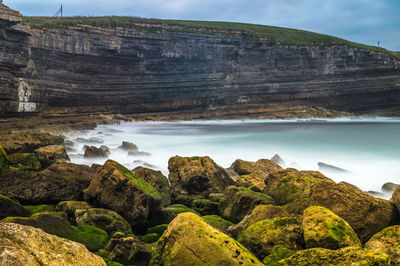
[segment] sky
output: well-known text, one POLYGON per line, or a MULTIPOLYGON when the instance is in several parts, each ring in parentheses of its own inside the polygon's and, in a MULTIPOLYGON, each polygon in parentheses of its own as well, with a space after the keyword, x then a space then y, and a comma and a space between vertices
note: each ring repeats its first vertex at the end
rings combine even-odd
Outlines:
POLYGON ((395 51, 400 51, 400 0, 111 0, 43 0, 39 1, 33 0, 3 0, 4 4, 28 16, 50 16, 54 15, 62 3, 64 8, 64 16, 106 16, 110 15, 125 16, 135 16, 147 18, 198 20, 243 22, 301 29, 339 37, 356 42, 376 46, 379 40, 380 46, 395 51))

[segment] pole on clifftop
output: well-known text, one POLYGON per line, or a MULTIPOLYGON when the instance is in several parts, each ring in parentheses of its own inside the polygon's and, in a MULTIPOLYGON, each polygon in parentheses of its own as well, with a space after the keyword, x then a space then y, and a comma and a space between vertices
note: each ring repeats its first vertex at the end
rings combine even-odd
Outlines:
POLYGON ((57 16, 63 17, 63 6, 61 3, 61 6, 59 10, 54 14, 55 17, 59 17, 57 16))

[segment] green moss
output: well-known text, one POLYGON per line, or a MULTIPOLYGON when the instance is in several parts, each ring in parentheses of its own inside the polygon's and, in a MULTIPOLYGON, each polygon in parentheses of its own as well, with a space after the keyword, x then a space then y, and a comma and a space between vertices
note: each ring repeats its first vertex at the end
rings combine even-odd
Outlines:
POLYGON ((103 257, 104 261, 106 262, 107 266, 124 266, 124 265, 114 261, 111 261, 103 257))
POLYGON ((150 233, 152 234, 147 234, 142 236, 138 236, 139 240, 145 243, 153 243, 159 240, 160 236, 159 234, 155 233, 150 233))
POLYGON ((106 232, 96 227, 88 225, 83 225, 81 226, 74 226, 76 233, 67 237, 65 237, 71 240, 82 243, 83 244, 91 251, 95 251, 105 247, 107 243, 108 239, 108 236, 106 232))
POLYGON ((147 229, 147 234, 151 234, 155 233, 161 235, 162 235, 167 228, 168 226, 168 224, 162 224, 160 225, 156 225, 158 226, 151 227, 147 229))
POLYGON ((213 214, 218 213, 218 203, 207 199, 194 199, 192 203, 192 208, 202 214, 213 214))
POLYGON ((4 173, 8 168, 8 157, 2 146, 0 144, 0 176, 4 174, 4 173))
POLYGON ((195 161, 197 161, 201 159, 202 158, 198 156, 195 156, 191 157, 187 157, 188 162, 195 161))
POLYGON ((55 212, 56 210, 56 209, 55 205, 47 205, 43 204, 41 205, 35 205, 37 206, 32 205, 28 205, 24 206, 26 209, 30 210, 34 213, 47 212, 55 212))
POLYGON ((280 260, 285 259, 289 257, 293 254, 293 251, 284 247, 280 245, 275 245, 272 250, 270 254, 264 258, 263 262, 266 266, 267 265, 273 266, 282 265, 278 263, 280 260))
POLYGON ((158 192, 154 187, 125 167, 116 162, 112 162, 113 166, 117 168, 122 173, 131 180, 131 182, 135 184, 135 186, 136 186, 151 196, 157 198, 161 198, 161 197, 158 192))
POLYGON ((10 165, 20 168, 21 170, 30 171, 38 171, 41 167, 41 165, 39 161, 36 157, 31 154, 27 153, 16 153, 8 156, 9 161, 10 165))
POLYGON ((232 225, 233 225, 233 223, 224 219, 217 215, 208 215, 200 217, 208 224, 222 232, 226 233, 228 228, 232 225))
POLYGON ((331 222, 330 224, 329 222, 329 230, 332 236, 338 241, 342 241, 346 234, 345 229, 345 224, 343 220, 338 220, 340 221, 336 221, 336 223, 331 222), (336 224, 337 223, 339 224, 336 224))

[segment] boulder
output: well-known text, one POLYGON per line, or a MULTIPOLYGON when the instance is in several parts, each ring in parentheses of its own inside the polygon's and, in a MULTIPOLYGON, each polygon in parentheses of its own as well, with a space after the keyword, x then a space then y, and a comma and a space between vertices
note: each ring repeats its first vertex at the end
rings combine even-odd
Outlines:
POLYGON ((217 202, 219 203, 220 201, 224 196, 224 194, 222 193, 210 193, 208 197, 208 199, 212 201, 217 202))
MULTIPOLYGON (((56 212, 56 206, 51 204, 42 204, 38 205, 26 205, 23 207, 29 210, 33 213, 46 212, 56 212)), ((65 216, 66 218, 68 217, 65 212, 65 216)), ((20 215, 13 215, 16 216, 22 216, 20 215)))
POLYGON ((124 265, 128 265, 147 266, 152 256, 152 251, 150 246, 139 241, 139 239, 133 235, 129 234, 125 234, 120 232, 116 232, 109 241, 103 251, 100 254, 108 260, 120 263, 124 265))
POLYGON ((1 177, 8 168, 8 157, 6 153, 2 147, 0 144, 0 175, 1 177))
POLYGON ((153 234, 155 233, 161 236, 167 228, 168 226, 168 224, 159 224, 161 225, 154 226, 147 229, 147 234, 153 234))
POLYGON ((110 152, 109 148, 105 146, 100 146, 102 147, 98 148, 94 146, 85 146, 84 157, 87 158, 108 158, 110 154, 110 152))
POLYGON ((169 223, 177 216, 182 213, 189 212, 197 214, 195 215, 200 215, 198 212, 182 204, 174 204, 163 208, 162 207, 161 215, 155 220, 156 224, 159 223, 169 223))
POLYGON ((361 242, 349 224, 341 218, 326 208, 318 206, 311 206, 306 209, 303 214, 303 223, 302 221, 304 238, 306 248, 311 248, 320 247, 330 249, 337 249, 350 246, 361 247, 361 242))
POLYGON ((134 169, 134 173, 147 182, 155 188, 156 188, 162 198, 161 205, 163 207, 167 206, 171 204, 171 189, 168 180, 161 172, 162 171, 157 171, 150 169, 142 167, 138 167, 134 169))
POLYGON ((365 248, 375 251, 384 253, 388 254, 392 265, 400 265, 400 225, 396 225, 388 227, 372 236, 370 240, 365 244, 365 248))
POLYGON ((20 225, 13 223, 0 223, 0 251, 0 265, 47 265, 51 266, 66 265, 106 265, 103 259, 91 253, 81 244, 62 238, 46 233, 42 230, 33 227, 20 225))
POLYGON ((275 245, 272 250, 270 254, 263 259, 263 263, 266 265, 271 266, 277 266, 279 265, 279 261, 287 258, 293 255, 294 252, 293 251, 289 249, 279 245, 275 245))
POLYGON ((394 224, 398 218, 398 212, 394 205, 389 201, 373 197, 363 192, 356 187, 345 183, 336 183, 318 172, 310 171, 298 171, 294 169, 287 169, 269 177, 265 181, 267 185, 266 190, 275 200, 277 204, 284 205, 285 209, 290 213, 297 214, 302 214, 305 209, 310 206, 321 206, 327 208, 349 223, 364 244, 371 236, 384 228, 394 224))
POLYGON ((209 157, 184 157, 176 156, 169 159, 168 165, 169 173, 169 180, 171 183, 172 191, 176 194, 197 194, 206 196, 210 193, 217 192, 222 192, 228 185, 233 185, 234 181, 229 177, 223 168, 219 166, 209 157))
POLYGON ((68 163, 64 162, 65 163, 60 163, 54 164, 47 168, 42 172, 45 175, 52 176, 56 176, 63 179, 67 180, 69 179, 74 180, 83 186, 87 187, 90 183, 94 176, 95 172, 93 169, 86 165, 81 165, 72 163, 68 163))
POLYGON ((16 199, 24 205, 53 204, 67 200, 81 200, 83 197, 83 191, 87 186, 87 185, 80 183, 80 176, 75 176, 71 174, 54 174, 48 171, 38 172, 15 170, 8 170, 0 180, 0 194, 16 199))
POLYGON ((110 235, 117 231, 132 231, 131 227, 127 221, 121 216, 117 213, 111 210, 104 209, 98 208, 92 208, 90 209, 81 209, 75 211, 75 221, 78 226, 85 225, 89 225, 97 227, 105 231, 110 235))
MULTIPOLYGON (((142 151, 129 151, 128 154, 128 156, 151 156, 151 153, 142 151)), ((155 168, 153 165, 152 168, 155 168)))
POLYGON ((0 219, 2 219, 11 216, 15 216, 28 217, 32 215, 32 211, 29 210, 23 207, 23 206, 7 197, 0 194, 0 219))
POLYGON ((204 197, 200 195, 194 195, 178 194, 180 195, 176 195, 173 200, 173 203, 178 204, 182 204, 188 206, 192 206, 194 200, 203 199, 204 199, 204 197))
POLYGON ((63 137, 49 134, 47 133, 23 133, 19 132, 14 134, 4 135, 0 136, 0 142, 7 154, 20 153, 33 153, 37 148, 49 145, 63 145, 64 139, 63 137))
POLYGON ((179 215, 171 222, 163 235, 157 243, 157 251, 159 255, 153 258, 149 265, 240 265, 263 265, 258 259, 245 248, 233 239, 210 226, 198 216, 192 213, 184 213, 179 215))
POLYGON ((396 188, 393 193, 391 198, 391 202, 396 206, 399 211, 400 209, 400 186, 396 188))
POLYGON ((277 164, 282 167, 285 167, 286 166, 286 162, 277 154, 275 154, 271 159, 271 161, 277 164))
POLYGON ((50 146, 45 146, 37 149, 34 151, 35 155, 44 167, 48 166, 53 163, 56 162, 65 162, 70 161, 64 146, 60 145, 48 145, 50 146))
POLYGON ((254 192, 248 188, 231 186, 225 189, 224 196, 219 203, 219 208, 221 216, 226 219, 235 223, 237 223, 240 221, 258 205, 263 204, 269 204, 273 202, 273 199, 268 195, 264 193, 258 192, 254 192))
POLYGON ((348 173, 350 172, 342 168, 328 164, 322 162, 318 162, 319 170, 320 171, 325 171, 337 173, 348 173))
POLYGON ((106 232, 98 228, 91 226, 78 226, 78 227, 70 225, 68 222, 57 213, 47 212, 33 214, 31 217, 8 217, 0 221, 0 223, 15 223, 34 227, 39 228, 48 233, 72 240, 84 244, 88 249, 92 251, 96 251, 101 248, 105 246, 108 240, 108 236, 106 232))
POLYGON ((267 220, 280 217, 289 217, 290 215, 285 209, 279 206, 275 206, 270 204, 268 205, 262 205, 257 206, 237 224, 233 225, 228 228, 228 232, 231 237, 237 238, 241 232, 249 227, 255 223, 263 220, 267 220))
POLYGON ((228 230, 229 227, 233 225, 233 223, 224 219, 221 217, 217 215, 208 215, 200 217, 204 220, 204 221, 216 229, 226 234, 227 234, 228 230))
POLYGON ((137 145, 134 144, 130 142, 124 141, 123 141, 121 146, 119 146, 120 149, 128 151, 138 151, 138 149, 137 145))
POLYGON ((342 249, 334 250, 327 249, 321 248, 313 248, 299 251, 294 254, 288 258, 281 261, 279 261, 278 265, 297 266, 320 265, 337 265, 341 266, 356 265, 389 265, 389 260, 388 255, 383 253, 354 247, 347 247, 342 249))
POLYGON ((62 211, 66 213, 68 217, 68 219, 74 223, 76 223, 76 221, 75 212, 78 210, 84 210, 88 209, 93 208, 90 204, 84 201, 62 201, 57 204, 56 209, 58 211, 62 211))
POLYGON ((219 204, 210 200, 206 199, 194 199, 192 203, 192 208, 198 212, 202 215, 206 215, 219 214, 219 204))
POLYGON ((276 218, 268 220, 262 220, 250 226, 241 233, 238 240, 259 258, 264 258, 269 255, 270 255, 275 245, 279 245, 293 251, 301 250, 304 246, 303 237, 303 231, 299 219, 294 217, 285 217, 281 218, 276 218))
POLYGON ((388 182, 384 184, 381 188, 382 191, 388 193, 393 193, 399 185, 400 184, 396 184, 391 182, 388 182))
POLYGON ((41 164, 39 160, 36 157, 29 153, 16 153, 8 156, 9 160, 9 164, 17 168, 21 168, 25 170, 38 170, 41 168, 41 164))
POLYGON ((134 230, 138 227, 143 226, 151 216, 151 212, 159 210, 161 200, 161 196, 155 188, 134 173, 118 163, 112 160, 108 160, 96 173, 85 193, 87 200, 95 206, 108 208, 121 214, 130 224, 134 230))

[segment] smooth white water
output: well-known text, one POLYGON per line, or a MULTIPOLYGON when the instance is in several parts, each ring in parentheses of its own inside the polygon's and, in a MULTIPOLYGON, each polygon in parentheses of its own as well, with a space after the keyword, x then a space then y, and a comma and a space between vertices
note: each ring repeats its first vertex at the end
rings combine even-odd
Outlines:
POLYGON ((167 177, 168 173, 167 167, 169 158, 176 155, 185 156, 202 156, 207 155, 214 159, 220 166, 229 167, 237 158, 253 161, 263 158, 270 159, 273 155, 278 154, 286 161, 286 167, 292 167, 301 170, 318 170, 318 162, 322 162, 348 170, 348 173, 320 171, 337 182, 344 181, 354 184, 364 191, 381 191, 381 186, 387 182, 400 183, 400 119, 382 118, 370 119, 347 119, 311 120, 231 120, 164 122, 150 122, 124 123, 117 125, 102 125, 91 131, 68 135, 67 138, 76 143, 76 152, 69 152, 72 162, 81 164, 104 163, 107 159, 83 159, 83 145, 90 145, 99 146, 104 144, 112 150, 109 158, 117 161, 132 169, 145 163, 152 165, 154 169, 160 169, 167 177), (152 156, 128 156, 126 151, 118 149, 123 140, 135 143, 141 151, 150 152, 152 156), (78 138, 89 139, 93 137, 96 143, 83 140, 78 138))

